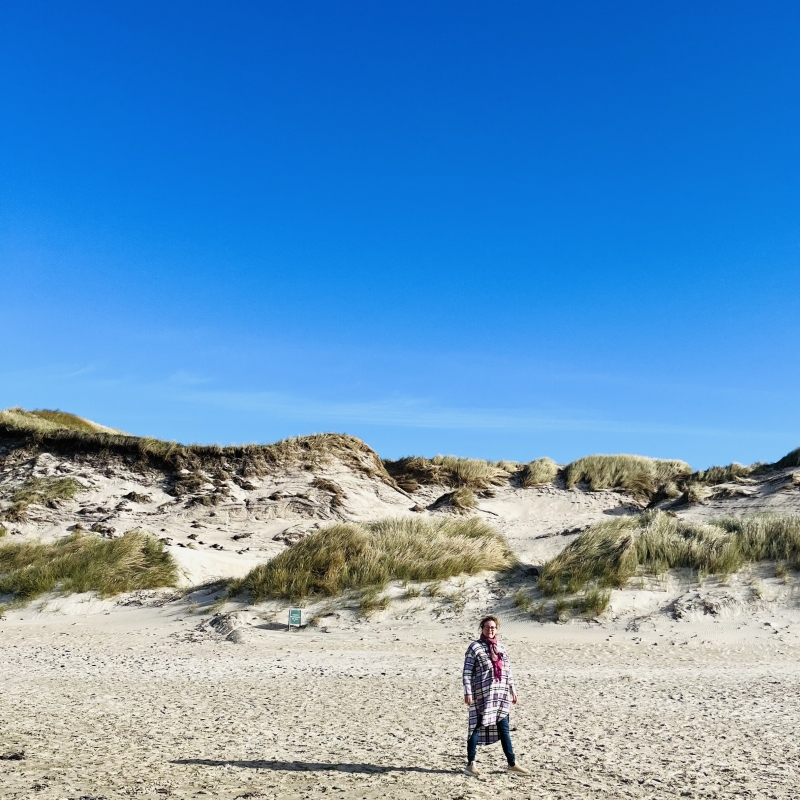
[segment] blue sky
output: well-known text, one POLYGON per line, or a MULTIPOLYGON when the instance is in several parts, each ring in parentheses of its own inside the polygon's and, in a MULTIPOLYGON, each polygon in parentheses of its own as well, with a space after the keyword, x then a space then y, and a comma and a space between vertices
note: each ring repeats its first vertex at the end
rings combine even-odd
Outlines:
POLYGON ((28 2, 0 5, 0 406, 63 408, 134 433, 199 442, 265 441, 329 429, 359 435, 385 456, 441 453, 524 460, 547 455, 563 462, 595 451, 687 458, 693 465, 774 459, 800 444, 798 389, 800 206, 800 7, 791 3, 655 3, 313 2, 28 2))

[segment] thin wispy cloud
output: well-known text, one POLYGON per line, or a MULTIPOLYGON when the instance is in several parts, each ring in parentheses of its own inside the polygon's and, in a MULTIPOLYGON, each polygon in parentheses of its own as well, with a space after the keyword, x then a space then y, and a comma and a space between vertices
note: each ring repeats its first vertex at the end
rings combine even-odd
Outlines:
MULTIPOLYGON (((200 391, 182 394, 182 399, 192 403, 210 405, 228 410, 272 415, 299 422, 327 425, 354 423, 365 425, 452 430, 542 432, 547 431, 577 431, 615 433, 665 434, 726 437, 732 435, 732 431, 721 428, 702 427, 663 423, 617 421, 586 416, 559 416, 525 409, 451 407, 419 399, 385 399, 366 402, 324 401, 274 392, 200 391)), ((786 434, 737 430, 736 435, 782 437, 786 434)))

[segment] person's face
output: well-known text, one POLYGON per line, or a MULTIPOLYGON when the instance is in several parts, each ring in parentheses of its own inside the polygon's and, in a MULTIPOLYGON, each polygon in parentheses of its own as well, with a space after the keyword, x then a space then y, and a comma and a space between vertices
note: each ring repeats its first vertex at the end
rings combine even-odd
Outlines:
POLYGON ((497 626, 495 622, 490 620, 485 623, 482 629, 483 634, 489 638, 495 638, 497 631, 497 626))

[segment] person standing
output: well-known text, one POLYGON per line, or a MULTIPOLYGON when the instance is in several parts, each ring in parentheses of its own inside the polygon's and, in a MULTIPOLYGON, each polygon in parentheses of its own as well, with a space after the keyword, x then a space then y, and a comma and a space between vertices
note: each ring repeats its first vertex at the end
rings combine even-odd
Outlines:
POLYGON ((465 773, 476 778, 481 774, 475 763, 478 745, 490 745, 499 740, 508 762, 508 773, 529 776, 529 770, 517 765, 510 736, 509 715, 511 703, 516 704, 518 699, 515 692, 510 660, 507 651, 497 638, 499 622, 496 616, 486 616, 480 623, 481 637, 470 644, 466 652, 463 671, 464 700, 469 709, 469 723, 467 745, 468 762, 465 773))

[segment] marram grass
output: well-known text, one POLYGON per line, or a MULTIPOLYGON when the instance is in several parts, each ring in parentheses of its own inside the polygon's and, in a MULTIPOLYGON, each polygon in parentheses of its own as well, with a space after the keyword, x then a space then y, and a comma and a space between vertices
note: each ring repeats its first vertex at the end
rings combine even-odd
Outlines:
POLYGON ((432 459, 416 456, 402 458, 395 461, 387 460, 383 462, 390 475, 396 479, 401 486, 413 484, 454 486, 481 490, 493 485, 500 485, 508 482, 511 473, 519 467, 515 462, 491 462, 480 459, 438 455, 432 459))
POLYGON ((677 460, 662 460, 633 455, 592 455, 574 461, 565 468, 565 479, 567 488, 571 488, 585 482, 591 491, 606 489, 621 489, 640 496, 650 496, 660 487, 670 484, 691 474, 691 467, 685 462, 677 460))
POLYGON ((51 543, 28 542, 0 544, 0 595, 12 595, 12 602, 24 603, 51 591, 58 590, 64 594, 93 591, 104 597, 139 589, 149 589, 175 585, 178 577, 177 565, 157 539, 141 531, 131 531, 116 539, 106 540, 94 536, 76 533, 51 543))
POLYGON ((554 558, 544 565, 538 583, 539 592, 547 596, 568 593, 572 594, 589 589, 621 588, 637 573, 646 572, 658 574, 672 568, 690 568, 704 574, 732 574, 748 563, 770 560, 781 562, 791 569, 800 569, 800 515, 766 514, 722 518, 706 523, 687 521, 658 510, 631 517, 625 517, 598 524, 581 534, 554 558))
POLYGON ((520 482, 523 487, 527 488, 552 482, 558 474, 559 468, 557 464, 552 459, 545 457, 533 461, 525 465, 520 472, 520 482))
POLYGON ((390 580, 423 581, 443 580, 458 575, 505 569, 515 563, 515 558, 501 535, 485 522, 477 519, 428 519, 405 518, 383 520, 367 523, 348 523, 336 524, 311 534, 266 563, 257 567, 242 579, 231 584, 231 596, 247 590, 255 603, 269 597, 298 599, 309 596, 334 596, 347 590, 385 586, 390 580))

